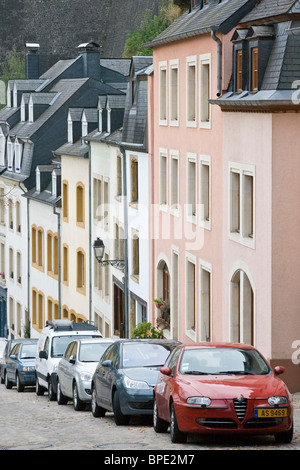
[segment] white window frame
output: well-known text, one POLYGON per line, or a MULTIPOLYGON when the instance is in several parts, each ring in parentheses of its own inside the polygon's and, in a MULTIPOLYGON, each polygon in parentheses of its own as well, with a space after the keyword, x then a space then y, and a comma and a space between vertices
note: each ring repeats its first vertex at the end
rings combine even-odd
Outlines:
POLYGON ((167 61, 163 61, 159 62, 159 124, 165 127, 168 123, 168 89, 167 91, 168 78, 167 61), (166 73, 165 74, 165 88, 163 96, 162 94, 162 72, 166 73), (164 107, 165 115, 162 115, 162 98, 165 98, 165 105, 164 107))
POLYGON ((21 172, 21 168, 23 152, 23 144, 16 138, 14 146, 15 146, 15 169, 16 173, 20 173, 21 172))
POLYGON ((5 166, 5 162, 6 138, 0 125, 0 166, 5 166))
POLYGON ((179 216, 180 194, 180 183, 179 172, 180 174, 179 165, 179 151, 177 150, 171 149, 169 153, 170 153, 170 193, 169 197, 170 205, 170 213, 174 215, 175 216, 179 216), (173 172, 173 168, 172 164, 175 159, 177 162, 177 182, 176 180, 177 188, 177 204, 176 202, 174 206, 173 195, 174 185, 173 172))
POLYGON ((11 140, 9 136, 7 140, 7 151, 8 167, 8 171, 13 171, 14 153, 15 149, 14 144, 11 140))
POLYGON ((198 319, 197 316, 197 287, 198 283, 197 278, 197 261, 196 257, 190 253, 186 252, 185 255, 185 333, 192 341, 196 342, 197 340, 198 319), (194 314, 195 320, 194 330, 190 328, 188 323, 190 321, 188 313, 190 312, 189 304, 190 298, 188 286, 188 262, 194 265, 195 278, 194 282, 195 298, 195 310, 194 314))
POLYGON ((197 221, 197 204, 198 199, 197 190, 198 179, 197 176, 197 155, 193 153, 188 152, 187 154, 186 167, 186 217, 187 221, 194 223, 198 222, 197 221), (190 202, 190 195, 189 193, 191 189, 190 180, 190 163, 194 164, 195 166, 195 186, 194 190, 195 194, 194 193, 195 207, 195 213, 191 213, 190 202))
POLYGON ((229 162, 228 181, 228 235, 229 239, 241 244, 250 248, 255 249, 255 235, 256 231, 255 224, 255 209, 256 205, 255 188, 255 165, 236 162, 229 162), (246 192, 245 179, 246 176, 251 176, 253 179, 253 192, 252 196, 253 202, 253 211, 252 215, 253 219, 253 234, 250 235, 245 233, 245 214, 246 210, 245 205, 245 190, 246 192), (233 208, 233 201, 232 174, 234 173, 239 175, 239 210, 240 228, 238 232, 232 229, 233 208))
POLYGON ((209 82, 208 99, 212 98, 211 97, 211 55, 212 54, 209 53, 200 55, 199 60, 199 91, 200 89, 199 96, 199 127, 203 129, 211 129, 211 104, 209 104, 209 120, 203 120, 202 118, 203 114, 202 113, 203 99, 207 100, 206 95, 204 98, 205 89, 204 85, 204 81, 203 66, 209 66, 209 76, 208 80, 209 82))
POLYGON ((212 301, 213 297, 212 292, 212 264, 202 259, 199 259, 199 288, 200 296, 199 303, 200 301, 199 310, 200 314, 199 323, 199 341, 201 342, 212 341, 212 321, 213 317, 212 312, 212 301), (210 326, 209 324, 210 336, 208 339, 204 338, 205 333, 204 328, 204 321, 203 314, 204 306, 203 306, 205 291, 204 292, 205 287, 203 281, 203 271, 209 273, 210 279, 209 277, 210 282, 209 291, 209 308, 210 306, 209 314, 210 326))
POLYGON ((212 189, 211 174, 211 157, 208 155, 199 155, 199 182, 198 186, 199 188, 199 209, 200 207, 199 222, 200 226, 208 230, 211 230, 211 220, 212 216, 211 199, 212 201, 211 193, 212 189), (204 198, 203 193, 203 184, 202 186, 203 178, 203 167, 204 165, 208 167, 208 201, 209 211, 208 218, 204 218, 203 201, 204 198))
POLYGON ((168 150, 162 147, 159 151, 159 204, 160 210, 167 211, 168 209, 168 154, 168 150), (162 167, 162 159, 165 159, 165 173, 162 173, 163 168, 162 167), (165 194, 165 198, 163 198, 163 191, 165 194), (163 185, 164 187, 164 192, 163 189, 163 185))
POLYGON ((197 76, 198 72, 197 65, 197 57, 195 56, 190 56, 186 58, 186 123, 187 127, 193 127, 193 128, 197 127, 197 76), (190 112, 189 105, 190 101, 189 98, 190 90, 189 71, 189 67, 193 67, 195 68, 194 91, 195 96, 194 97, 194 119, 190 119, 190 115, 189 117, 190 112))
POLYGON ((170 126, 179 126, 179 61, 178 59, 174 59, 169 61, 169 81, 170 79, 169 88, 169 110, 170 122, 170 126), (173 71, 177 69, 176 95, 174 99, 174 95, 172 79, 173 71), (173 104, 175 100, 176 106, 176 118, 174 118, 174 113, 173 104))

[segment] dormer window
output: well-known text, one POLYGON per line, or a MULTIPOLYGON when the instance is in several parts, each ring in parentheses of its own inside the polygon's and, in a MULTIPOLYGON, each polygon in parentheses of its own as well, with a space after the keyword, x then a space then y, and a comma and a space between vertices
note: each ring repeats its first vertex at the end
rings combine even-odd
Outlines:
POLYGON ((8 170, 13 172, 14 149, 15 150, 14 144, 11 140, 9 136, 8 138, 7 143, 7 150, 8 166, 8 170))
POLYGON ((257 91, 258 89, 258 47, 253 47, 251 50, 251 90, 253 91, 257 91))
POLYGON ((34 121, 33 105, 33 101, 32 96, 30 96, 29 103, 28 108, 29 106, 29 122, 33 123, 34 121))
POLYGON ((136 79, 134 76, 131 81, 131 103, 132 107, 136 106, 136 79))
POLYGON ((85 115, 83 112, 82 121, 82 137, 86 136, 88 133, 88 123, 85 115))
POLYGON ((7 89, 7 108, 11 108, 12 104, 11 93, 11 86, 10 82, 8 82, 7 89))
POLYGON ((6 139, 3 132, 2 128, 0 126, 0 166, 5 166, 5 155, 6 139))
POLYGON ((20 143, 18 139, 16 139, 15 144, 15 170, 18 174, 20 172, 21 168, 22 155, 23 151, 23 147, 22 143, 20 143))
POLYGON ((71 144, 73 143, 73 123, 72 119, 68 117, 68 143, 71 144))
POLYGON ((242 64, 243 54, 241 49, 236 52, 236 90, 237 92, 241 92, 243 88, 242 87, 242 75, 243 69, 242 64))

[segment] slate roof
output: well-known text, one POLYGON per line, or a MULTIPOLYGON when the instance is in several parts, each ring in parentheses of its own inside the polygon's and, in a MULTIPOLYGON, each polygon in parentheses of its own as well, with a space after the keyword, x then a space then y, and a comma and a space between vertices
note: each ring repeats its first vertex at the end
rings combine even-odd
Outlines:
POLYGON ((244 25, 246 23, 252 23, 256 21, 262 20, 265 24, 268 18, 271 23, 277 17, 281 15, 285 15, 289 13, 300 13, 300 4, 299 0, 262 0, 254 6, 251 12, 246 15, 242 19, 240 23, 244 25))
POLYGON ((299 78, 300 74, 300 22, 295 14, 300 13, 300 0, 262 0, 252 11, 243 18, 239 25, 241 29, 233 34, 233 42, 239 35, 246 39, 270 38, 272 45, 271 51, 263 73, 263 77, 260 89, 257 93, 252 93, 246 90, 241 93, 234 93, 229 91, 219 98, 210 102, 221 105, 223 109, 231 107, 240 109, 252 107, 262 107, 266 110, 270 110, 276 107, 280 109, 290 107, 299 106, 299 103, 294 99, 296 87, 294 85, 299 78))
POLYGON ((129 146, 131 144, 140 145, 143 150, 147 150, 147 113, 148 107, 147 84, 147 69, 153 65, 153 56, 143 56, 141 57, 132 57, 132 62, 130 70, 130 76, 124 116, 122 136, 122 142, 129 146), (136 81, 136 96, 135 105, 132 107, 131 88, 130 82, 134 77, 136 81))
POLYGON ((147 47, 153 47, 170 42, 210 32, 212 30, 219 30, 224 34, 228 33, 254 6, 257 0, 222 0, 220 3, 219 0, 213 0, 203 7, 199 6, 192 9, 191 12, 187 11, 170 25, 168 28, 161 33, 152 41, 144 45, 147 47))

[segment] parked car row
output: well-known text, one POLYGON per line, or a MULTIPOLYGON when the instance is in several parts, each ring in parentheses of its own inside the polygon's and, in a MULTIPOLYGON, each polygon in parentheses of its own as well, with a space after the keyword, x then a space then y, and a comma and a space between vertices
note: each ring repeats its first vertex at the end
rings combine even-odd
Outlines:
POLYGON ((39 340, 16 340, 7 342, 1 366, 1 383, 5 382, 7 389, 16 384, 18 391, 22 391, 26 385, 36 383, 36 393, 41 396, 47 388, 49 400, 57 400, 58 405, 65 405, 71 400, 76 411, 84 410, 87 404, 91 404, 92 415, 96 418, 105 416, 106 412, 113 412, 116 425, 127 424, 132 415, 153 415, 153 424, 156 434, 169 431, 172 442, 185 442, 189 433, 245 435, 274 435, 277 443, 290 443, 293 437, 293 410, 292 397, 284 383, 278 376, 285 371, 280 365, 272 369, 270 365, 254 347, 243 344, 206 343, 190 345, 184 345, 177 341, 161 340, 103 339, 99 331, 87 324, 79 326, 70 322, 53 322, 44 329, 39 340), (32 356, 35 347, 37 351, 35 366, 32 356))

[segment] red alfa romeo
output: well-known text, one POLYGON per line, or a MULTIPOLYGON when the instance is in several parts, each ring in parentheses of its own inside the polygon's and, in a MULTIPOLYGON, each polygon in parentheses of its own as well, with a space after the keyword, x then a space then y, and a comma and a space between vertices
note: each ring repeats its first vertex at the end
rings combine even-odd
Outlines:
POLYGON ((275 436, 276 442, 289 443, 293 437, 293 414, 292 397, 283 381, 277 376, 285 371, 280 365, 273 370, 260 353, 251 345, 222 343, 204 343, 191 346, 180 345, 173 351, 160 371, 157 384, 154 389, 154 428, 157 433, 166 432, 170 424, 171 442, 185 442, 189 433, 217 434, 241 434, 246 435, 271 434, 275 436))

